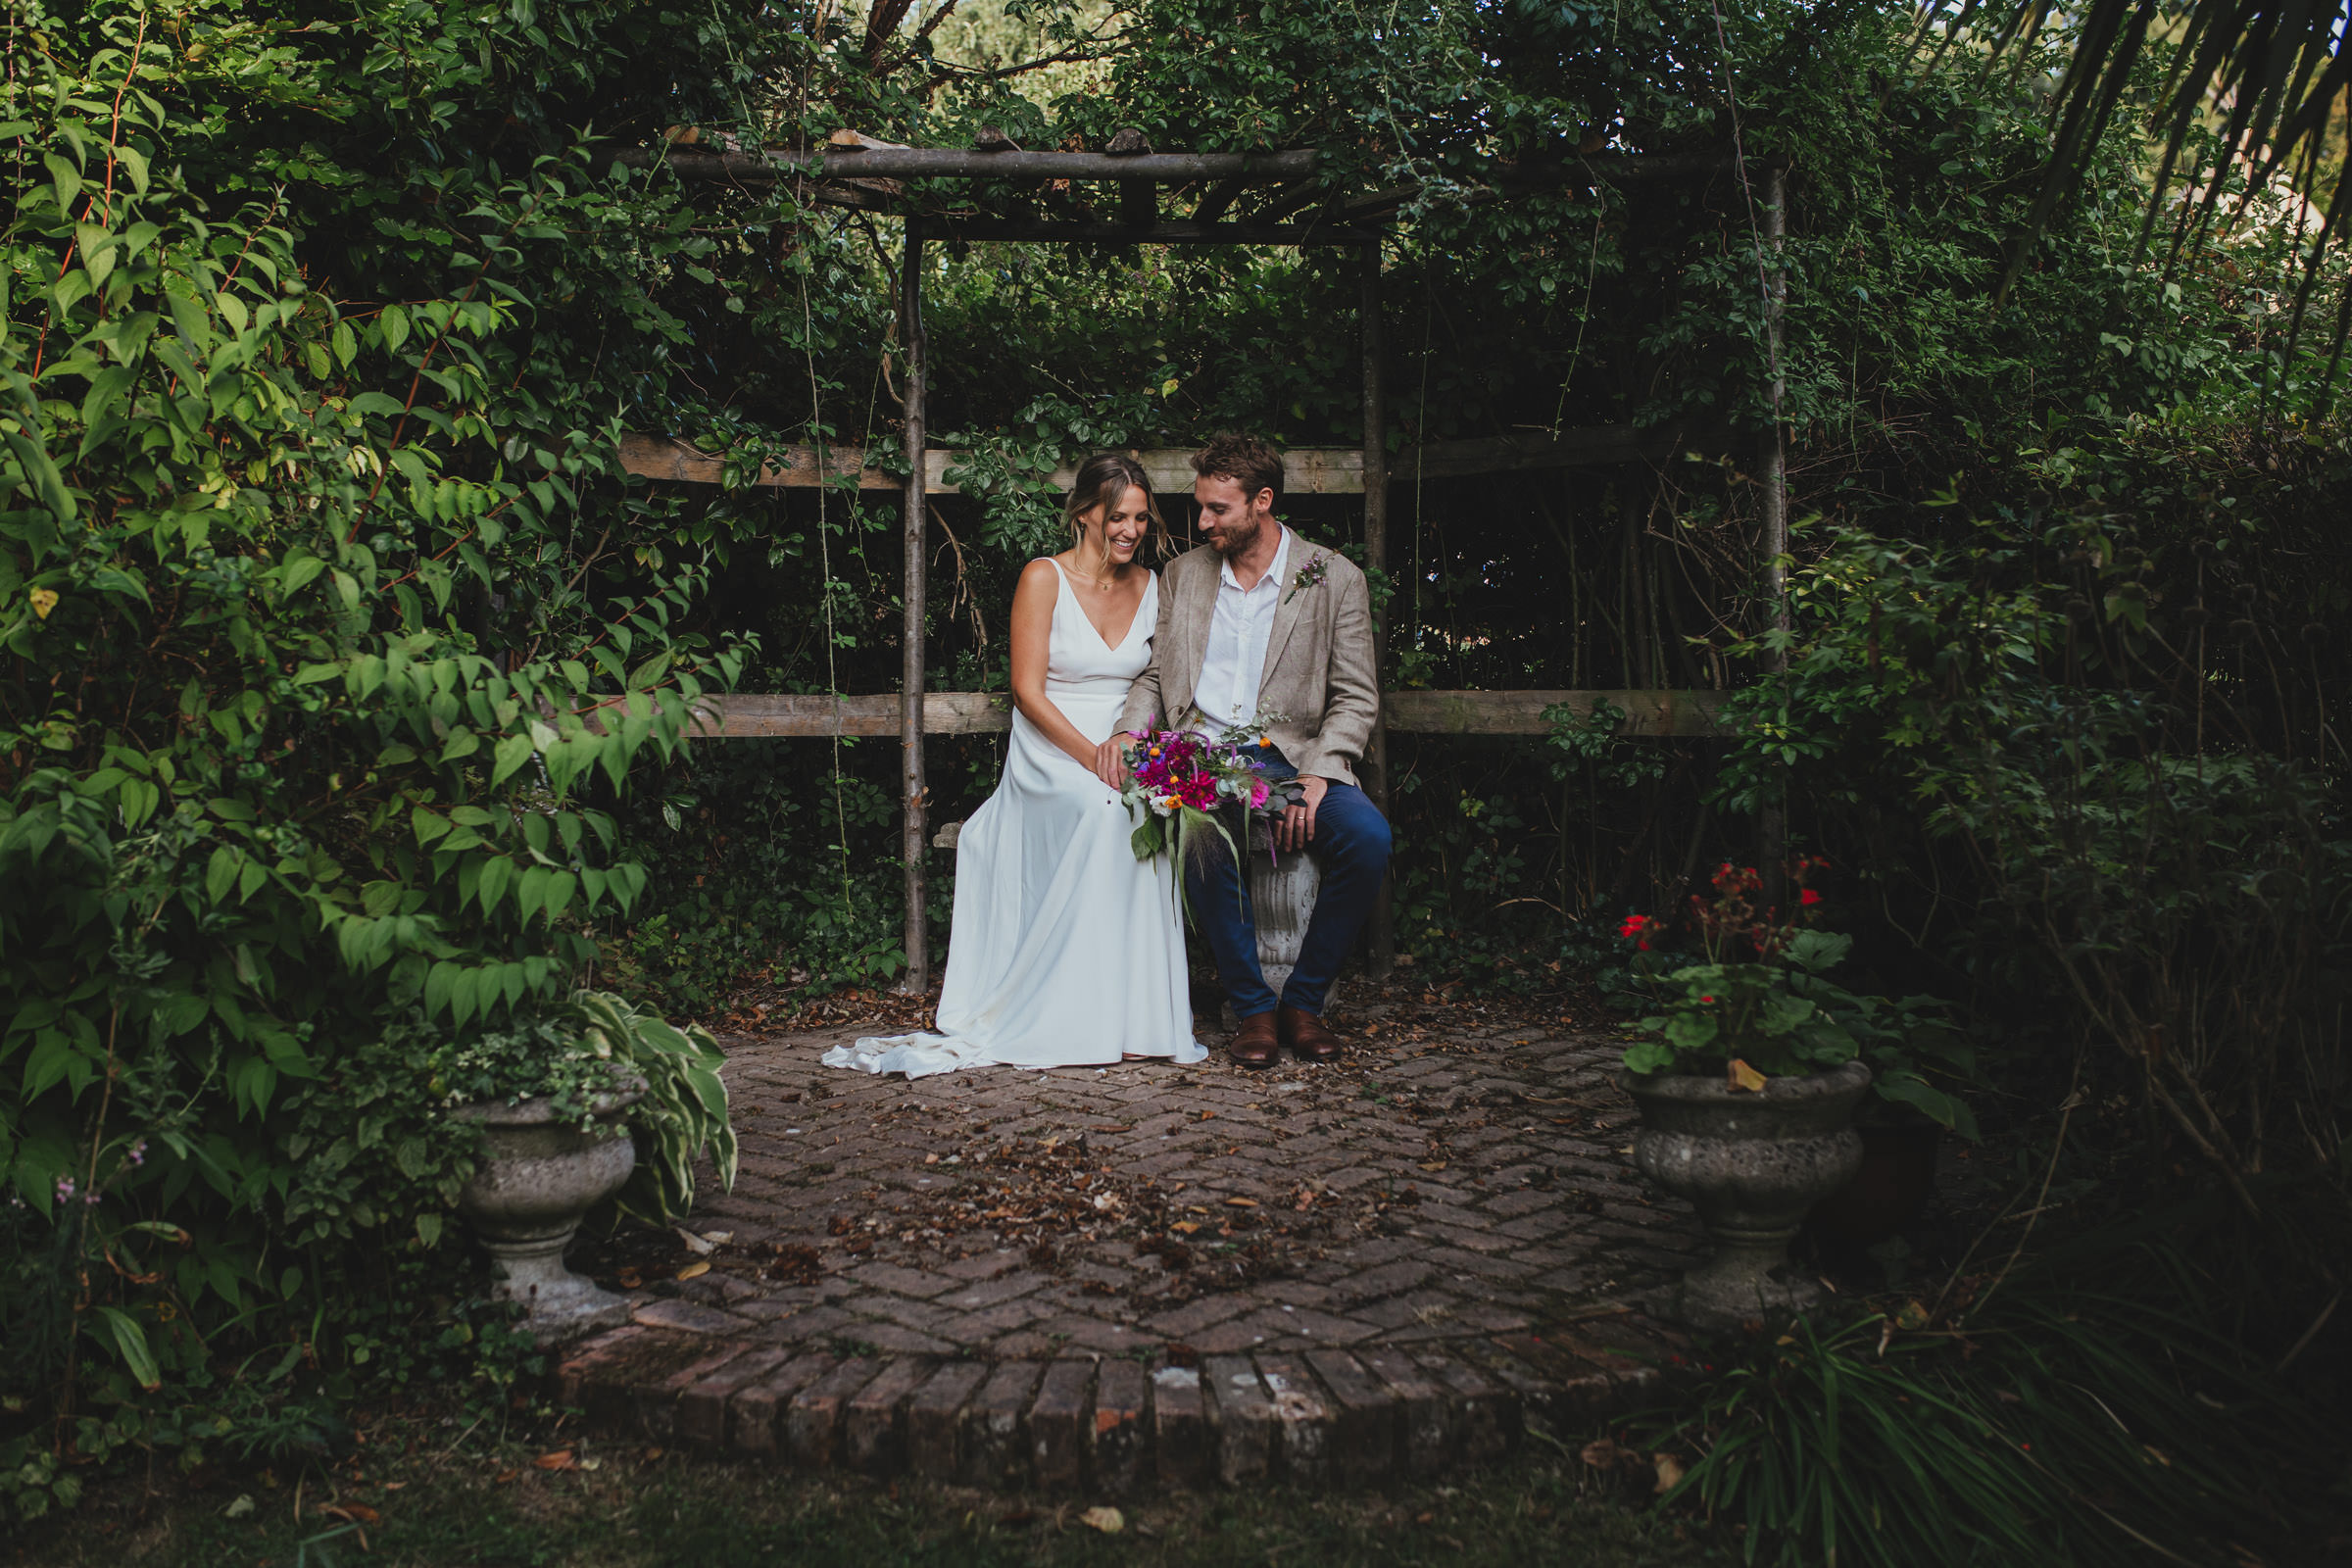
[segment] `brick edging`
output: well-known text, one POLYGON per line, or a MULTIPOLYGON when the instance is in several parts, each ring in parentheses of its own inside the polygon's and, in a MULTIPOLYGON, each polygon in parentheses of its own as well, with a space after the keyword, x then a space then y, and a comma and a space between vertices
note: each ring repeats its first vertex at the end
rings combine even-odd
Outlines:
POLYGON ((1574 1337, 1501 1336, 1420 1346, 1200 1356, 1197 1366, 1151 1365, 1132 1359, 987 1360, 842 1353, 732 1343, 637 1321, 567 1348, 551 1382, 559 1403, 583 1409, 594 1428, 662 1444, 773 1458, 796 1467, 918 1478, 978 1487, 1126 1494, 1155 1487, 1238 1486, 1270 1478, 1349 1487, 1426 1478, 1515 1451, 1530 1417, 1568 1431, 1621 1412, 1657 1392, 1668 1368, 1574 1337))

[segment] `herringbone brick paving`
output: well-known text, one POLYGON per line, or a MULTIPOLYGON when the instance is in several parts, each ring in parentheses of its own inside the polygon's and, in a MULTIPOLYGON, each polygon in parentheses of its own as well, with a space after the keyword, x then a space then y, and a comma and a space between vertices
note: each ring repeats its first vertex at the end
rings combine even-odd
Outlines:
POLYGON ((1627 1168, 1629 1104, 1609 1083, 1615 1045, 1576 1031, 1512 1025, 1469 1007, 1385 1000, 1352 1010, 1344 1063, 1248 1074, 1225 1064, 1140 1063, 1040 1074, 994 1070, 905 1083, 822 1068, 822 1052, 878 1024, 725 1036, 744 1160, 734 1192, 706 1191, 689 1233, 623 1232, 581 1265, 632 1297, 635 1322, 568 1348, 555 1377, 557 1395, 603 1426, 796 1463, 982 1486, 1127 1493, 1149 1485, 1244 1485, 1264 1477, 1345 1485, 1430 1474, 1509 1451, 1531 1414, 1575 1427, 1651 1396, 1688 1345, 1623 1299, 1693 1260, 1697 1232, 1687 1210, 1646 1193, 1627 1168))
POLYGON ((1463 1019, 1455 1008, 1375 1004, 1353 1011, 1346 1061, 1246 1074, 1217 1056, 1190 1068, 1155 1061, 1043 1073, 993 1069, 906 1081, 821 1067, 822 1053, 873 1026, 722 1036, 743 1152, 734 1192, 705 1191, 690 1227, 726 1237, 694 1279, 664 1279, 695 1261, 684 1249, 608 1254, 607 1282, 667 1293, 645 1315, 708 1333, 753 1333, 764 1344, 983 1358, 1300 1351, 1341 1347, 1410 1346, 1554 1328, 1692 1264, 1700 1238, 1686 1207, 1643 1187, 1629 1165, 1631 1106, 1609 1080, 1619 1047, 1607 1038, 1463 1019))

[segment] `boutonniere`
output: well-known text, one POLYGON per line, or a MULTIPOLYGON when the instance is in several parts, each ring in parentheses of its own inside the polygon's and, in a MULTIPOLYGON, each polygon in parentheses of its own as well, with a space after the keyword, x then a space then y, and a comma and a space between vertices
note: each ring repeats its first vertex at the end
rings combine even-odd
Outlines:
POLYGON ((1299 568, 1294 577, 1290 592, 1282 602, 1286 604, 1299 593, 1322 582, 1326 576, 1327 557, 1318 553, 1299 568))

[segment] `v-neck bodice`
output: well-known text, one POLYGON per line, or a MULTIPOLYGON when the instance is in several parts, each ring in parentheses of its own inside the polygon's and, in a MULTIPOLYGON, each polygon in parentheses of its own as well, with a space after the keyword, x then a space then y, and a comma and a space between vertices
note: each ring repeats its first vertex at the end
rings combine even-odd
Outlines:
MULTIPOLYGON (((1116 646, 1109 645, 1089 619, 1061 564, 1046 557, 1055 569, 1058 587, 1050 635, 1046 690, 1059 704, 1066 698, 1124 702, 1128 688, 1149 664, 1152 633, 1157 615, 1158 582, 1156 574, 1148 574, 1146 590, 1125 634, 1116 646)), ((1073 713, 1068 716, 1083 728, 1086 722, 1073 713)))

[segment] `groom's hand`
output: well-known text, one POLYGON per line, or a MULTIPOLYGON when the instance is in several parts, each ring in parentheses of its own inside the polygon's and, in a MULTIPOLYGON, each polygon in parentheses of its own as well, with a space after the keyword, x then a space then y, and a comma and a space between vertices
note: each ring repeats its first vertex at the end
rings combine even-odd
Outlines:
POLYGON ((1275 843, 1280 851, 1287 853, 1302 850, 1313 838, 1317 810, 1329 787, 1329 780, 1317 775, 1306 775, 1301 778, 1303 801, 1299 804, 1287 808, 1275 829, 1275 843))
POLYGON ((1119 731, 1098 746, 1095 764, 1096 774, 1111 789, 1121 789, 1127 784, 1130 775, 1123 754, 1123 743, 1129 736, 1119 731))

